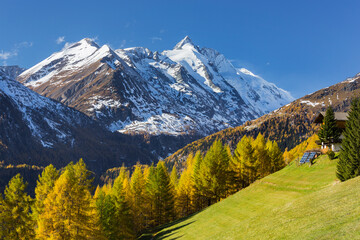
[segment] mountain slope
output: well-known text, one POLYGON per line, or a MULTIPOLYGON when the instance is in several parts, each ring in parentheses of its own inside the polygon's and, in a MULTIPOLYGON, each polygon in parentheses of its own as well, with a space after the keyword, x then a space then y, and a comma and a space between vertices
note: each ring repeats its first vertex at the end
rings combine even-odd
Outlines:
POLYGON ((102 128, 89 117, 78 111, 55 101, 42 96, 32 91, 13 79, 9 78, 7 73, 0 69, 0 159, 6 164, 22 164, 24 163, 32 165, 45 166, 51 163, 58 167, 62 167, 71 161, 76 161, 80 158, 84 158, 92 170, 98 172, 105 171, 108 167, 119 166, 124 162, 131 166, 137 161, 150 162, 152 156, 148 152, 140 150, 135 146, 129 146, 126 142, 133 141, 127 136, 112 133, 102 128))
POLYGON ((360 177, 341 183, 337 180, 335 174, 336 160, 331 161, 327 157, 323 156, 310 167, 306 164, 297 167, 295 162, 283 169, 258 181, 228 198, 186 219, 170 224, 158 232, 147 236, 143 236, 143 239, 247 239, 360 239, 360 227, 359 223, 360 209, 358 205, 358 200, 360 196, 360 177))
POLYGON ((22 68, 18 66, 0 66, 0 72, 1 70, 3 74, 4 74, 11 79, 16 79, 20 74, 26 70, 27 69, 22 68))
POLYGON ((101 47, 89 39, 84 39, 68 46, 21 74, 17 79, 26 86, 45 96, 52 98, 85 113, 112 131, 118 131, 129 134, 147 133, 153 136, 165 135, 178 136, 203 136, 231 126, 237 126, 247 121, 260 116, 293 100, 289 93, 264 80, 245 69, 236 69, 223 55, 212 49, 197 47, 187 36, 171 50, 158 53, 142 47, 113 50, 106 45, 101 47))
POLYGON ((277 141, 280 147, 284 150, 286 148, 291 149, 312 135, 317 127, 312 124, 317 113, 321 111, 325 111, 327 107, 331 105, 335 111, 348 111, 352 98, 360 96, 360 74, 353 77, 334 85, 320 90, 296 100, 280 108, 257 119, 248 122, 241 126, 233 128, 229 128, 216 133, 191 143, 186 146, 167 158, 166 161, 171 164, 174 162, 184 162, 189 153, 193 153, 199 150, 203 152, 207 150, 215 139, 219 139, 228 144, 234 149, 241 138, 245 135, 256 137, 260 132, 267 138, 277 141))

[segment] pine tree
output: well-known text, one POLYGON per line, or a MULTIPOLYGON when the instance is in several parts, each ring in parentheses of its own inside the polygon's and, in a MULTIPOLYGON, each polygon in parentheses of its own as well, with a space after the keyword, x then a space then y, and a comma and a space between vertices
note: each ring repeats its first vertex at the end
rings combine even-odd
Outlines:
POLYGON ((335 115, 332 107, 330 106, 329 105, 326 112, 325 117, 318 133, 319 138, 321 142, 323 142, 327 144, 331 143, 338 142, 341 134, 340 130, 337 128, 336 124, 335 115))
POLYGON ((51 192, 55 184, 55 181, 59 178, 59 174, 55 167, 51 164, 45 168, 39 177, 35 190, 35 203, 33 207, 33 216, 35 220, 37 220, 39 215, 42 214, 44 206, 44 201, 49 193, 51 192))
POLYGON ((208 206, 213 202, 221 201, 219 199, 226 197, 228 189, 227 188, 228 178, 227 180, 230 157, 228 153, 219 140, 216 140, 212 145, 206 154, 200 166, 201 193, 208 198, 208 206))
POLYGON ((349 179, 360 175, 360 98, 357 98, 352 101, 351 106, 346 124, 346 128, 344 132, 344 138, 342 142, 339 159, 337 166, 337 171, 336 175, 341 181, 345 181, 349 179))
POLYGON ((34 223, 31 217, 31 206, 33 201, 30 196, 29 197, 25 191, 27 184, 24 183, 22 178, 20 174, 18 174, 11 179, 5 189, 4 199, 0 198, 0 239, 8 240, 17 239, 21 240, 34 239, 34 223))

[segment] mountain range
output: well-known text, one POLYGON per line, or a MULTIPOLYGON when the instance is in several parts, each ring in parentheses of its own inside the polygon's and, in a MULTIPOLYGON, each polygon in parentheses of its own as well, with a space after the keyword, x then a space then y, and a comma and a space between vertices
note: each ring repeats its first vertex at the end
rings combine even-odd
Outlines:
MULTIPOLYGON (((142 134, 154 136, 193 136, 182 140, 182 144, 229 127, 234 127, 261 116, 292 101, 293 97, 287 92, 268 82, 244 68, 236 68, 221 54, 214 49, 197 47, 187 35, 173 49, 160 52, 153 52, 146 48, 141 47, 113 50, 107 45, 100 46, 91 39, 86 38, 76 43, 66 45, 62 51, 54 53, 46 59, 20 74, 16 79, 29 88, 46 97, 51 98, 84 113, 112 132, 116 131, 127 134, 134 135, 142 134)), ((176 149, 164 147, 168 150, 155 153, 160 157, 166 156, 176 149)))
POLYGON ((112 50, 108 45, 100 46, 92 40, 86 38, 76 43, 66 45, 63 49, 27 70, 16 66, 0 67, 0 170, 9 166, 21 164, 45 166, 51 163, 60 168, 71 162, 83 157, 91 170, 99 175, 104 173, 107 169, 125 164, 131 166, 137 162, 146 163, 156 162, 160 158, 164 158, 169 165, 175 162, 182 164, 188 155, 199 150, 205 152, 215 139, 220 139, 233 149, 244 134, 255 137, 259 133, 272 140, 276 140, 283 150, 292 148, 315 132, 316 127, 311 124, 317 112, 324 111, 330 104, 337 111, 348 111, 352 98, 360 94, 359 86, 360 74, 354 77, 296 100, 287 92, 268 82, 244 68, 236 68, 220 53, 212 49, 198 47, 186 36, 173 49, 160 52, 153 52, 146 48, 140 47, 112 50))
POLYGON ((76 161, 80 158, 84 158, 91 170, 99 173, 111 167, 118 166, 125 162, 130 165, 138 162, 149 163, 155 159, 150 153, 133 144, 130 136, 120 134, 114 134, 101 126, 91 118, 77 110, 69 107, 54 100, 44 97, 22 85, 22 84, 11 78, 11 74, 22 70, 15 67, 8 68, 2 67, 0 70, 0 153, 1 165, 9 165, 24 164, 40 166, 45 166, 51 163, 57 167, 62 167, 71 161, 76 161))

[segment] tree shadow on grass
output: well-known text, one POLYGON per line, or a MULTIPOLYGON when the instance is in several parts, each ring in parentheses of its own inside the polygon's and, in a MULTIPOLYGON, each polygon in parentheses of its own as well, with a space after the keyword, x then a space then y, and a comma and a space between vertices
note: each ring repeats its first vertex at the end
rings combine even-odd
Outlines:
MULTIPOLYGON (((146 233, 143 234, 137 239, 142 240, 159 240, 167 238, 177 233, 179 229, 180 229, 189 225, 195 222, 196 221, 192 221, 185 223, 183 222, 195 215, 199 213, 200 212, 197 212, 185 217, 177 220, 167 224, 162 225, 151 230, 146 233), (182 222, 184 223, 174 228, 172 228, 171 227, 180 223, 182 222), (167 228, 171 229, 163 230, 167 228)), ((172 240, 178 239, 185 235, 183 235, 169 239, 172 240)))

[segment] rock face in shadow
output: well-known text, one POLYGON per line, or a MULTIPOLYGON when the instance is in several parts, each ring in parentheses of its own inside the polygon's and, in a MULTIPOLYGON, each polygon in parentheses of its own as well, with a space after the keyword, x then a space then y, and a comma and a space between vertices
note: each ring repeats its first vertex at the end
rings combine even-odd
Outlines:
POLYGON ((25 87, 18 82, 10 78, 7 73, 0 69, 0 158, 4 166, 11 164, 14 165, 23 164, 41 166, 45 166, 51 163, 58 168, 63 167, 71 161, 76 161, 80 158, 83 158, 91 170, 97 173, 101 173, 107 169, 112 167, 119 166, 123 163, 129 166, 137 162, 148 163, 156 160, 151 153, 136 146, 132 137, 117 133, 113 133, 104 128, 88 116, 76 110, 51 99, 42 96, 25 87))

